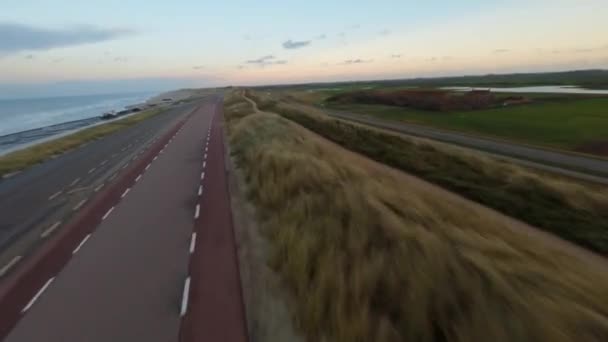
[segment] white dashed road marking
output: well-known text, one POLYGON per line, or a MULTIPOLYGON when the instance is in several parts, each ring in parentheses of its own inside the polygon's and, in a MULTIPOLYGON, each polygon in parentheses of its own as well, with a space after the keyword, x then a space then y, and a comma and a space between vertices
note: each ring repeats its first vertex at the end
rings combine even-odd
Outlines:
POLYGON ((88 234, 79 244, 73 251, 72 254, 76 254, 86 242, 91 236, 91 234, 88 234))
POLYGON ((56 278, 52 277, 54 278, 50 278, 44 285, 28 303, 22 310, 21 312, 24 313, 30 309, 31 307, 43 293, 49 286, 53 281, 56 278))
POLYGON ((62 194, 63 191, 61 190, 57 192, 50 196, 48 199, 51 200, 55 199, 57 197, 62 194))
POLYGON ((40 237, 42 238, 46 238, 48 236, 61 225, 61 221, 58 221, 52 225, 43 232, 42 233, 40 237))
POLYGON ((22 256, 18 255, 20 256, 16 256, 3 267, 0 270, 0 277, 4 276, 10 269, 22 259, 22 256))
POLYGON ((197 234, 195 231, 192 235, 191 239, 190 246, 189 250, 190 254, 193 254, 195 250, 197 234))
POLYGON ((130 189, 131 188, 127 188, 123 193, 121 196, 121 198, 123 198, 129 193, 130 189))
POLYGON ((110 208, 102 218, 102 220, 105 220, 110 214, 114 209, 114 207, 110 208))
POLYGON ((85 199, 81 201, 72 209, 75 211, 79 210, 87 201, 87 199, 85 199))
POLYGON ((200 206, 201 205, 197 204, 195 209, 195 213, 194 218, 197 219, 199 218, 200 210, 200 206))
POLYGON ((190 283, 190 277, 187 277, 185 281, 184 286, 182 300, 180 312, 180 316, 182 317, 186 314, 188 306, 189 297, 190 283))

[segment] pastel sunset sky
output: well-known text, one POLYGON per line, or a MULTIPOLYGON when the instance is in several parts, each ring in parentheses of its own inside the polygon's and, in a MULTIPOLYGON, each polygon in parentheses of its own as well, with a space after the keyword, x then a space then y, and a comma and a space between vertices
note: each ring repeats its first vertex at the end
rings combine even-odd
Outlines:
POLYGON ((114 0, 94 1, 58 0, 54 1, 8 0, 0 3, 0 89, 27 89, 32 85, 81 83, 91 93, 106 91, 109 84, 116 84, 118 91, 189 86, 220 86, 234 84, 294 83, 316 81, 400 78, 430 76, 601 68, 608 68, 608 2, 604 0, 469 0, 465 1, 443 0, 415 1, 406 0, 260 1, 187 1, 114 0))

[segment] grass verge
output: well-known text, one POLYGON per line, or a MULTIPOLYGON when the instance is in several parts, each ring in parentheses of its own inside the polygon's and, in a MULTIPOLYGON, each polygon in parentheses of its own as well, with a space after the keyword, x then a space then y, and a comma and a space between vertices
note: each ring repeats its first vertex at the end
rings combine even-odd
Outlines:
POLYGON ((8 154, 4 156, 0 157, 0 176, 23 170, 31 166, 49 159, 54 156, 75 148, 85 143, 108 135, 120 130, 134 125, 142 121, 160 113, 163 109, 153 109, 133 115, 127 118, 85 129, 70 135, 47 142, 35 145, 31 147, 8 154))
POLYGON ((327 118, 314 112, 307 112, 301 107, 278 102, 266 102, 256 98, 261 104, 319 134, 351 150, 367 156, 377 161, 408 172, 513 217, 604 255, 608 255, 608 197, 606 189, 561 180, 514 165, 467 153, 455 148, 448 148, 439 144, 426 143, 420 140, 392 134, 358 125, 327 118))
POLYGON ((253 114, 250 105, 233 97, 227 98, 225 113, 229 127, 232 156, 242 172, 250 201, 255 204, 260 225, 271 247, 270 265, 281 277, 292 298, 292 310, 297 326, 310 341, 598 341, 608 339, 608 275, 506 227, 484 212, 477 212, 459 202, 443 198, 434 193, 419 189, 398 178, 386 168, 372 171, 360 156, 350 157, 342 150, 286 119, 273 114, 253 114))

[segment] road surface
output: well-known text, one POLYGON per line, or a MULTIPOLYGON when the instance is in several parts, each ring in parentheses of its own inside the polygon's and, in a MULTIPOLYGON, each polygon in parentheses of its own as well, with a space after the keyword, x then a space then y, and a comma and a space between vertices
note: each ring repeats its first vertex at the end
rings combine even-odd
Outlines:
POLYGON ((29 273, 21 269, 21 277, 8 289, 0 289, 0 332, 4 322, 17 321, 8 331, 7 341, 247 341, 234 239, 225 175, 221 107, 221 97, 215 96, 207 99, 190 115, 148 152, 103 194, 93 199, 88 211, 75 219, 75 226, 67 227, 65 235, 31 267, 29 273), (61 252, 68 244, 70 253, 61 252))
POLYGON ((53 234, 62 229, 65 223, 108 183, 125 171, 123 167, 132 163, 144 153, 159 136, 196 107, 196 102, 171 108, 165 112, 132 126, 68 152, 56 158, 34 166, 12 177, 0 180, 0 278, 10 270, 1 271, 15 257, 25 255, 42 243, 53 234))
POLYGON ((410 135, 426 138, 479 150, 503 157, 520 164, 553 172, 589 181, 608 184, 608 159, 588 157, 582 155, 566 153, 503 141, 490 139, 448 131, 440 130, 408 123, 385 120, 365 115, 332 111, 326 111, 329 115, 338 118, 410 135))

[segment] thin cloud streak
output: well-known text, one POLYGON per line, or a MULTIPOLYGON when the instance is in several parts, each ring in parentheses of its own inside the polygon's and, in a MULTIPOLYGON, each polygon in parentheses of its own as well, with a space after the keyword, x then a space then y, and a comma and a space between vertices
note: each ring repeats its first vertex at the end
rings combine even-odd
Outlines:
POLYGON ((277 60, 275 56, 273 55, 267 55, 257 59, 249 60, 245 61, 246 64, 250 64, 257 65, 261 67, 263 67, 271 65, 282 65, 287 64, 287 60, 277 60))
POLYGON ((282 44, 283 48, 288 49, 298 49, 304 47, 305 47, 311 44, 311 42, 310 40, 306 41, 292 41, 291 39, 287 41, 286 41, 282 44))
POLYGON ((133 33, 133 31, 124 29, 105 29, 88 26, 81 26, 64 29, 47 29, 13 23, 0 23, 0 55, 16 53, 21 51, 34 50, 47 50, 55 48, 102 42, 119 38, 133 33))

